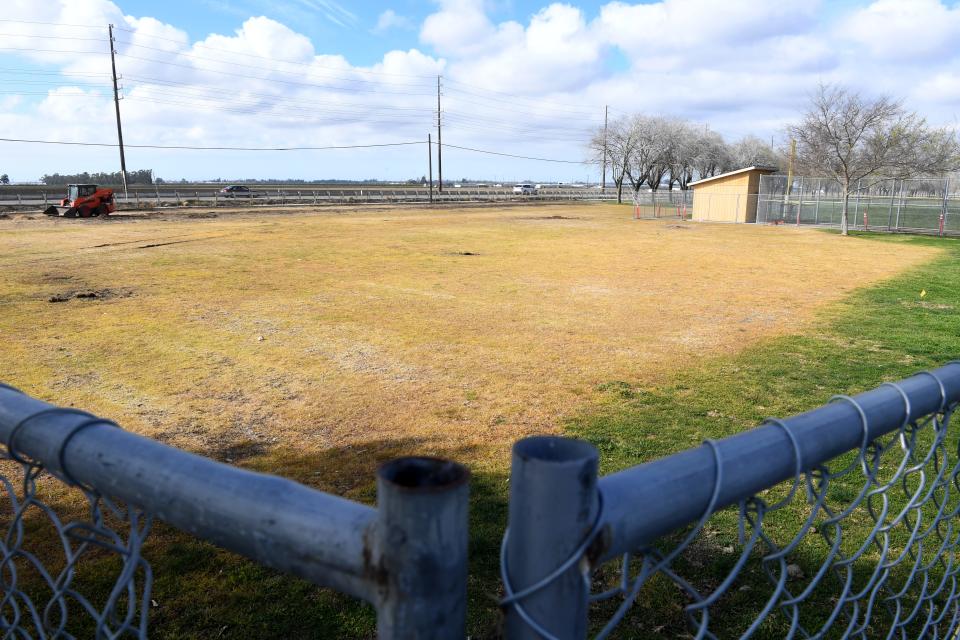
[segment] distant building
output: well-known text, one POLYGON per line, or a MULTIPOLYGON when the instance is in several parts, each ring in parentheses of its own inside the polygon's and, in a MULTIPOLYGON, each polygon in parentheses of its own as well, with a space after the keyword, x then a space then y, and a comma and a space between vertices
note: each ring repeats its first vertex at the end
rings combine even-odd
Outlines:
POLYGON ((692 220, 704 221, 751 223, 756 222, 757 214, 757 205, 761 176, 774 173, 778 170, 772 167, 758 166, 751 166, 689 183, 693 191, 693 199, 692 220))

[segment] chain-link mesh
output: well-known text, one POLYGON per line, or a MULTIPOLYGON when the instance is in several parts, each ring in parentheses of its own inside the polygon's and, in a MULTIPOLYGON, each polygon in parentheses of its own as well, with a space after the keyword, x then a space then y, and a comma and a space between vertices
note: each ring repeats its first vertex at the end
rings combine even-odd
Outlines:
MULTIPOLYGON (((17 424, 9 435, 6 450, 0 454, 0 481, 4 493, 0 511, 0 628, 3 638, 93 638, 146 637, 152 578, 151 567, 141 555, 142 545, 150 530, 151 518, 135 508, 123 506, 67 477, 55 476, 17 450, 17 439, 40 414, 35 414, 17 424), (84 499, 63 485, 77 487, 84 499), (77 516, 63 520, 58 512, 77 516)), ((64 440, 64 448, 71 437, 85 427, 110 422, 70 409, 53 409, 41 412, 44 416, 61 411, 88 416, 64 440)))
MULTIPOLYGON (((523 608, 523 601, 578 563, 592 589, 593 619, 598 639, 610 636, 623 624, 623 637, 777 638, 954 638, 960 622, 960 559, 958 555, 960 499, 960 453, 957 435, 948 429, 956 403, 948 405, 940 383, 943 400, 939 411, 916 421, 905 421, 897 431, 870 441, 866 414, 854 398, 839 395, 833 401, 853 404, 861 417, 863 438, 860 448, 814 468, 805 467, 798 441, 787 424, 774 418, 767 421, 784 429, 792 444, 796 466, 793 479, 741 501, 736 507, 715 510, 726 467, 719 448, 712 440, 706 443, 714 455, 716 473, 713 497, 702 518, 695 524, 603 567, 586 567, 587 550, 603 525, 602 512, 595 528, 568 560, 539 582, 516 593, 510 585, 505 543, 500 563, 507 594, 504 604, 514 608, 527 625, 545 639, 553 636, 523 608)), ((899 386, 888 382, 903 398, 906 416, 911 414, 909 397, 899 386)), ((637 517, 643 517, 643 505, 637 505, 637 517)))
MULTIPOLYGON (((850 228, 864 230, 925 232, 946 235, 960 233, 960 203, 956 180, 929 178, 925 179, 882 179, 861 181, 851 185, 847 207, 847 219, 850 228)), ((761 176, 759 195, 757 197, 757 222, 837 226, 841 225, 843 208, 843 194, 840 184, 833 179, 804 176, 795 176, 788 186, 786 175, 761 176)))

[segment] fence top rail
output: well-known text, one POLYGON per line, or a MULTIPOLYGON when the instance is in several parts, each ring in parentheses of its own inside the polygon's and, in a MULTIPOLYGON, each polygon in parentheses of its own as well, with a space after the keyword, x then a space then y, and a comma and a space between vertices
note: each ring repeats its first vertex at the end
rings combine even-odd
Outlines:
POLYGON ((933 371, 917 374, 898 383, 886 383, 875 389, 853 397, 839 396, 824 406, 783 420, 769 419, 757 428, 600 478, 598 484, 603 506, 602 521, 598 523, 599 530, 604 531, 601 561, 632 551, 698 519, 707 513, 737 503, 798 474, 815 468, 830 460, 924 416, 940 411, 960 399, 960 362, 954 362, 933 371), (642 517, 638 517, 637 505, 643 505, 642 517))
POLYGON ((371 565, 370 546, 378 512, 374 508, 313 489, 287 479, 240 469, 122 430, 113 423, 78 410, 53 406, 0 383, 0 439, 14 456, 35 461, 68 484, 94 488, 99 493, 136 506, 185 531, 273 567, 372 602, 378 598, 377 572, 371 565))

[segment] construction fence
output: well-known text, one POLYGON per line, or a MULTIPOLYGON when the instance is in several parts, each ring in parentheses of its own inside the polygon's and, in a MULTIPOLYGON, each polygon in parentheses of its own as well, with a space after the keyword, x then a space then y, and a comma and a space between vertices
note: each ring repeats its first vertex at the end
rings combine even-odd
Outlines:
MULTIPOLYGON (((960 455, 960 434, 950 421, 960 399, 960 362, 853 396, 837 396, 825 406, 787 419, 769 419, 754 429, 598 478, 599 453, 585 441, 551 436, 526 438, 514 445, 509 494, 509 513, 500 553, 505 636, 509 639, 584 639, 590 631, 603 639, 619 628, 630 638, 643 621, 629 618, 636 602, 655 602, 655 608, 685 619, 688 632, 698 638, 735 637, 954 638, 960 625, 960 455)), ((154 518, 264 564, 374 603, 381 638, 463 638, 465 634, 469 472, 458 463, 430 458, 402 458, 382 465, 377 476, 377 506, 363 505, 286 480, 219 463, 125 431, 109 421, 76 409, 55 407, 0 384, 0 435, 7 453, 0 467, 5 494, 0 542, 0 625, 6 637, 107 638, 148 636, 152 572, 142 547, 154 518), (82 566, 107 554, 116 558, 113 583, 106 598, 90 599, 83 591, 82 566), (61 519, 56 508, 66 485, 85 496, 86 510, 61 519), (30 550, 30 541, 41 525, 52 526, 59 540, 41 556, 30 550)))

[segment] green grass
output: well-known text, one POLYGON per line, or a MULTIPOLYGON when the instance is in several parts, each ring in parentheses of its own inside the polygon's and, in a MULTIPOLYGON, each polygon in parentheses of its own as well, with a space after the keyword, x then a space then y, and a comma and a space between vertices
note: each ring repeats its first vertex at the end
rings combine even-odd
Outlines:
MULTIPOLYGON (((699 445, 704 438, 719 438, 751 428, 768 415, 786 416, 818 406, 837 393, 856 393, 927 367, 936 367, 960 353, 960 240, 853 233, 849 243, 889 242, 946 249, 940 258, 877 286, 860 291, 821 315, 805 334, 781 337, 751 346, 733 356, 711 357, 657 387, 644 387, 634 380, 612 380, 598 386, 596 402, 567 422, 568 433, 594 443, 601 452, 601 472, 607 473, 699 445)), ((154 638, 285 638, 325 637, 366 638, 375 635, 375 618, 372 607, 258 566, 160 524, 148 542, 146 553, 155 571, 151 633, 154 638)), ((473 638, 497 638, 500 616, 496 601, 500 591, 497 563, 499 542, 506 522, 507 476, 489 464, 473 468, 468 633, 473 638)), ((666 580, 654 580, 618 633, 627 639, 683 634, 682 598, 666 580)), ((737 556, 722 551, 735 542, 735 518, 725 511, 712 524, 712 537, 697 558, 683 560, 687 569, 699 572, 707 582, 720 580, 737 556)), ((732 614, 748 616, 764 595, 740 591, 725 605, 732 614)), ((345 448, 323 460, 304 457, 303 467, 323 468, 343 455, 353 455, 345 448)), ((809 572, 820 550, 814 545, 803 549, 797 561, 809 572)), ((93 569, 92 584, 99 584, 114 567, 106 561, 93 569)), ((351 492, 351 497, 373 502, 373 481, 351 492)), ((275 471, 274 459, 251 460, 250 467, 275 471)), ((796 514, 786 513, 780 528, 786 532, 797 526, 796 514)))
MULTIPOLYGON (((672 383, 654 388, 639 388, 625 380, 600 386, 605 398, 598 406, 569 422, 569 433, 593 442, 601 452, 601 473, 608 473, 698 445, 704 438, 720 438, 751 428, 768 416, 787 416, 820 406, 836 393, 857 393, 925 369, 940 366, 960 353, 960 240, 855 234, 851 241, 896 242, 947 248, 943 257, 879 286, 861 291, 823 315, 816 330, 764 342, 730 357, 718 357, 675 377, 672 383)), ((685 603, 678 591, 662 579, 649 584, 620 631, 621 637, 653 637, 684 632, 680 611, 685 603)), ((709 522, 708 550, 693 549, 693 561, 681 560, 681 566, 700 578, 701 585, 714 586, 722 580, 738 555, 716 551, 736 545, 736 514, 725 510, 709 522)), ((715 630, 727 631, 720 636, 736 635, 760 611, 771 592, 764 578, 747 572, 744 580, 754 591, 735 591, 724 602, 728 615, 720 615, 715 630)), ((778 539, 789 540, 807 511, 800 506, 783 511, 766 529, 778 539)), ((809 536, 793 559, 811 576, 826 551, 818 536, 809 536)), ((833 497, 846 501, 857 494, 852 484, 837 483, 833 497)), ((759 637, 782 637, 784 628, 773 621, 762 629, 759 637)), ((844 526, 854 538, 866 531, 866 518, 844 526)), ((820 593, 816 605, 829 605, 830 593, 820 593)), ((872 567, 867 563, 856 570, 859 578, 872 567)), ((808 611, 813 620, 822 612, 808 611)))

